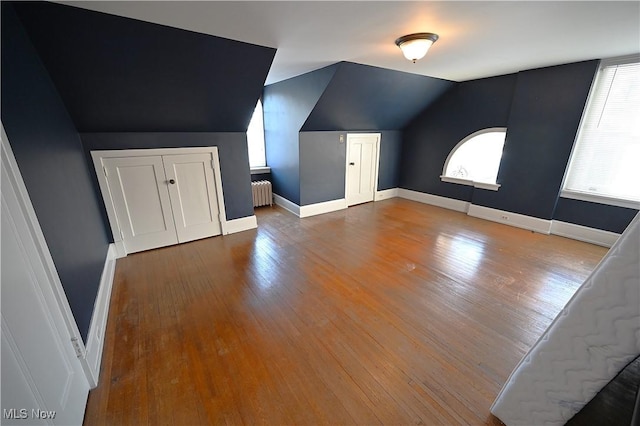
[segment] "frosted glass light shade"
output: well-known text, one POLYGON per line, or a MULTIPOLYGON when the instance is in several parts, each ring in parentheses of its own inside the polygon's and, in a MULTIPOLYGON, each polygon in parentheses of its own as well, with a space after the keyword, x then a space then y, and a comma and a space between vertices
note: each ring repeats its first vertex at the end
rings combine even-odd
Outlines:
POLYGON ((431 33, 417 33, 404 36, 397 39, 395 43, 400 48, 407 59, 414 62, 424 57, 434 42, 438 39, 438 35, 431 33))

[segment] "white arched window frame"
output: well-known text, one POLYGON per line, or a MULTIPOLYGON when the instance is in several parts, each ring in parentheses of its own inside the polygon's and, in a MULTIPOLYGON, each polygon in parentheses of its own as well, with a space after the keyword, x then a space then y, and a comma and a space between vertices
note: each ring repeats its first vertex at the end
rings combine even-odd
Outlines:
POLYGON ((440 181, 471 186, 478 188, 497 191, 500 187, 496 180, 499 167, 502 156, 502 152, 506 136, 507 128, 501 127, 481 129, 469 135, 459 142, 450 152, 445 162, 440 181), (476 170, 482 169, 481 176, 473 176, 474 163, 472 163, 463 168, 456 164, 456 157, 459 157, 464 151, 459 149, 471 142, 467 147, 474 145, 483 141, 479 137, 487 138, 489 134, 495 134, 496 138, 491 142, 491 146, 474 155, 472 161, 482 162, 476 164, 476 170), (466 169, 472 170, 471 175, 466 175, 466 169))

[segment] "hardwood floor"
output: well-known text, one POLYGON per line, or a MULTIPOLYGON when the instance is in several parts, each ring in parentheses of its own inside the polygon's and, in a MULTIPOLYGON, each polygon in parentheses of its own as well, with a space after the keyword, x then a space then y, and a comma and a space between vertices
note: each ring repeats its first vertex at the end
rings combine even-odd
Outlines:
POLYGON ((99 386, 90 393, 85 419, 86 425, 237 424, 501 424, 489 412, 490 405, 514 367, 604 255, 607 249, 559 237, 537 234, 402 199, 392 199, 301 220, 278 207, 257 209, 259 229, 131 255, 118 259, 99 386))

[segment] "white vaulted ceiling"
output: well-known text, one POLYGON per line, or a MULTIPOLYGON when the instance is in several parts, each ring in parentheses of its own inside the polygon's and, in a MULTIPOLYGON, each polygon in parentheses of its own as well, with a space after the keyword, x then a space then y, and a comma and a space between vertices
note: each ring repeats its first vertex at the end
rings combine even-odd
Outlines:
POLYGON ((198 1, 194 2, 174 1, 90 1, 86 2, 60 2, 66 4, 278 49, 266 83, 272 83, 311 71, 339 61, 348 61, 456 81, 469 80, 551 65, 631 54, 640 52, 640 2, 580 1, 487 2, 479 1, 410 2, 396 1, 280 1, 198 1), (436 32, 440 37, 425 58, 414 64, 406 60, 393 42, 397 37, 414 32, 436 32))

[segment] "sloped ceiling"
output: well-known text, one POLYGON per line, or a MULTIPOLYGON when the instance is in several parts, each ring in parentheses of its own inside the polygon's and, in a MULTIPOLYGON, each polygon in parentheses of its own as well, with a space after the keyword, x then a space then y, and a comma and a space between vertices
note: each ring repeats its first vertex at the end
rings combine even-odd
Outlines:
POLYGON ((79 132, 172 131, 245 132, 275 55, 275 49, 245 43, 52 3, 18 2, 15 7, 64 102, 79 132))
POLYGON ((82 7, 279 49, 266 83, 273 83, 341 61, 347 61, 456 81, 464 81, 517 72, 522 70, 640 52, 640 2, 636 1, 550 1, 85 1, 69 2, 82 7), (415 32, 435 32, 441 36, 426 57, 414 64, 404 59, 394 42, 397 37, 415 32))
POLYGON ((335 74, 302 127, 301 131, 346 130, 400 130, 419 112, 427 107, 436 99, 456 83, 450 81, 358 64, 344 62, 339 64, 335 74))

